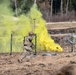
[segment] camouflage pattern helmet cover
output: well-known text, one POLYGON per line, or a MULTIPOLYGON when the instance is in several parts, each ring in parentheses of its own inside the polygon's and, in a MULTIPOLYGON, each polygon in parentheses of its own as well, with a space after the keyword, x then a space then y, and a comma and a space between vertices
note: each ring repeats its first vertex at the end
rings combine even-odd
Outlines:
POLYGON ((30 37, 31 36, 36 35, 32 32, 29 32, 30 37))

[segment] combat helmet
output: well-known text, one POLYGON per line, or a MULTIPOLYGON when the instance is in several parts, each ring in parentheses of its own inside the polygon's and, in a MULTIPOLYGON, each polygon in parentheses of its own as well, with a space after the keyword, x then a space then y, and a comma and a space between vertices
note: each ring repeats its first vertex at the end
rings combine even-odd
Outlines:
POLYGON ((29 36, 34 36, 35 34, 31 31, 30 33, 29 31, 29 36))

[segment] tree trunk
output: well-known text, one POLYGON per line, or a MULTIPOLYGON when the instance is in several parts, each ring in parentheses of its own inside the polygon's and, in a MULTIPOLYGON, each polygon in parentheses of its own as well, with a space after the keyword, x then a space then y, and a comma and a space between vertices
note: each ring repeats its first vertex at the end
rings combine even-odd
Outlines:
POLYGON ((51 18, 53 14, 53 0, 51 0, 51 18))
POLYGON ((36 0, 34 0, 34 4, 36 4, 36 0))
POLYGON ((69 0, 69 11, 71 12, 73 8, 72 0, 69 0))
POLYGON ((18 17, 18 13, 17 6, 17 0, 15 0, 15 11, 16 17, 18 17))
POLYGON ((68 14, 68 10, 69 0, 67 0, 66 7, 66 16, 68 14))
POLYGON ((61 0, 61 16, 63 16, 63 0, 61 0))

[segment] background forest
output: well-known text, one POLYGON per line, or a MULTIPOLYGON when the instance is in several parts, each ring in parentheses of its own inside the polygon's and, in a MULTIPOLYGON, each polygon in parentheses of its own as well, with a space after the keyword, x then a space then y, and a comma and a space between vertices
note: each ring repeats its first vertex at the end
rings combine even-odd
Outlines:
MULTIPOLYGON (((42 12, 43 16, 43 18, 47 21, 55 21, 53 22, 58 21, 69 21, 76 20, 75 16, 76 14, 75 15, 76 11, 76 0, 36 0, 37 5, 39 10, 42 12)), ((22 14, 27 14, 28 10, 29 11, 33 4, 35 0, 0 0, 0 8, 2 6, 3 9, 4 5, 8 6, 12 11, 11 14, 13 11, 14 16, 18 16, 22 14), (2 5, 3 3, 3 7, 2 5)), ((7 11, 10 11, 8 10, 6 10, 6 6, 5 9, 3 12, 1 10, 0 13, 6 12, 5 13, 7 13, 7 11)))

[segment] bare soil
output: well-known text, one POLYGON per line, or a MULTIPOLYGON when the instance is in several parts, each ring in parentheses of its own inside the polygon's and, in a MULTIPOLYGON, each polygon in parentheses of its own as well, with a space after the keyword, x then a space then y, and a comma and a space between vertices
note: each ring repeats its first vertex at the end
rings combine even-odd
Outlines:
POLYGON ((46 27, 51 37, 54 39, 55 43, 61 44, 60 45, 64 50, 64 52, 68 52, 73 50, 74 51, 76 52, 76 22, 72 21, 74 22, 54 22, 48 23, 47 22, 46 27), (75 34, 74 35, 74 36, 71 35, 75 34), (73 42, 75 43, 72 43, 73 42))
POLYGON ((40 54, 34 57, 27 61, 26 62, 26 57, 22 63, 18 62, 18 58, 20 57, 20 53, 14 53, 10 56, 9 54, 0 54, 0 75, 55 75, 58 71, 59 69, 65 65, 72 64, 76 64, 76 53, 74 52, 70 53, 57 53, 57 55, 55 56, 44 56, 40 55, 40 54))
POLYGON ((66 33, 64 34, 69 33, 75 33, 76 31, 76 22, 56 22, 52 23, 47 23, 46 26, 47 29, 50 34, 63 34, 66 33))
MULTIPOLYGON (((72 74, 72 71, 70 71, 70 73, 68 72, 69 70, 68 70, 69 68, 68 67, 63 67, 64 66, 73 64, 76 65, 76 52, 64 52, 64 53, 57 53, 57 55, 56 56, 42 56, 41 53, 40 54, 37 54, 37 56, 33 57, 30 60, 27 61, 26 58, 24 60, 22 63, 18 62, 18 60, 20 56, 20 53, 13 53, 12 55, 6 54, 4 53, 4 54, 0 54, 0 75, 76 75, 76 73, 75 72, 72 74), (58 72, 62 72, 62 73, 60 73, 58 74, 58 72), (67 72, 64 74, 63 72, 67 72), (64 70, 66 70, 64 71, 64 70), (62 67, 63 67, 63 68, 62 67), (61 68, 62 68, 62 69, 61 68)), ((58 23, 58 24, 56 23, 56 25, 53 24, 49 25, 47 29, 50 28, 51 32, 54 32, 54 33, 49 33, 52 34, 52 35, 56 33, 57 34, 61 33, 61 35, 60 36, 58 35, 57 36, 59 36, 59 37, 62 36, 61 38, 61 40, 64 34, 64 33, 67 35, 67 34, 71 30, 71 32, 74 32, 74 31, 72 31, 72 28, 75 30, 74 28, 76 27, 76 22, 75 23, 62 23, 62 24, 61 23, 58 23), (55 31, 55 32, 51 30, 52 28, 53 30, 55 29, 56 30, 57 27, 57 31, 55 31), (68 27, 71 28, 71 29, 68 29, 68 27), (66 28, 66 32, 64 32, 66 28), (67 28, 69 31, 67 31, 67 28), (63 31, 61 29, 63 29, 63 31), (61 31, 63 32, 61 33, 61 31), (56 33, 56 32, 58 32, 58 33, 56 33), (66 32, 68 32, 66 33, 66 32), (50 27, 49 26, 50 26, 50 27), (72 26, 73 26, 73 27, 72 26)), ((64 46, 65 47, 65 45, 63 45, 63 41, 60 44, 62 44, 62 46, 64 46)), ((68 46, 68 51, 70 46, 68 46)), ((65 51, 67 50, 65 49, 65 51)), ((73 67, 72 68, 70 67, 72 69, 73 67)), ((76 69, 76 67, 75 68, 76 69)), ((57 39, 57 38, 56 38, 57 39)), ((60 40, 60 39, 59 39, 60 40)), ((67 45, 66 45, 67 46, 67 45)))

